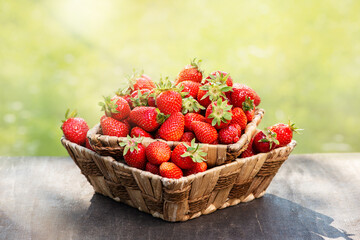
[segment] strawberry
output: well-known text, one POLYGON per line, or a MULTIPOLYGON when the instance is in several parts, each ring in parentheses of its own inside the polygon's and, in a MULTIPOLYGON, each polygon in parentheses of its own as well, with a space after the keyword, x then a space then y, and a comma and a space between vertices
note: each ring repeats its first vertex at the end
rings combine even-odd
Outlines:
POLYGON ((266 131, 265 134, 263 131, 259 131, 254 137, 253 144, 253 146, 256 152, 264 153, 273 150, 279 142, 276 138, 276 133, 274 133, 270 131, 266 131))
POLYGON ((131 129, 131 134, 130 132, 131 137, 144 137, 153 138, 151 134, 142 129, 138 127, 135 127, 131 129))
MULTIPOLYGON (((170 81, 168 77, 164 78, 166 79, 161 78, 159 84, 155 85, 157 86, 155 90, 156 98, 156 105, 162 113, 166 114, 170 114, 181 111, 182 103, 182 94, 180 94, 181 90, 173 86, 172 82, 170 81)), ((187 93, 182 93, 185 94, 187 93)))
POLYGON ((102 133, 105 135, 111 136, 122 137, 126 137, 129 133, 129 129, 128 125, 123 122, 117 120, 110 117, 104 117, 100 123, 102 129, 102 133))
POLYGON ((133 91, 131 94, 131 99, 130 97, 131 103, 132 108, 140 106, 148 106, 148 97, 150 93, 150 90, 148 89, 140 89, 142 90, 133 91))
POLYGON ((184 81, 191 81, 200 83, 202 80, 202 70, 199 69, 199 65, 201 62, 201 60, 196 61, 196 58, 194 58, 191 62, 191 64, 190 65, 186 65, 180 72, 176 80, 176 84, 177 84, 184 81))
POLYGON ((181 92, 185 92, 189 94, 185 95, 186 98, 192 96, 190 97, 196 98, 199 90, 200 84, 201 83, 190 81, 184 81, 178 84, 177 83, 177 87, 182 89, 181 92))
POLYGON ((293 132, 298 133, 299 129, 300 131, 301 129, 296 128, 294 123, 291 123, 290 120, 288 124, 279 123, 272 126, 268 128, 270 131, 276 134, 276 138, 279 142, 276 147, 282 147, 288 145, 291 141, 293 136, 293 132))
POLYGON ((184 132, 184 126, 185 122, 183 113, 177 112, 172 114, 171 114, 169 118, 163 123, 159 129, 159 134, 161 138, 167 141, 179 141, 181 138, 184 132))
POLYGON ((232 109, 232 117, 231 124, 239 124, 242 130, 245 130, 247 123, 247 119, 246 115, 242 109, 238 107, 236 107, 232 109))
POLYGON ((240 138, 242 134, 242 130, 240 125, 236 123, 231 123, 233 124, 229 124, 235 127, 238 131, 238 137, 240 138))
POLYGON ((211 103, 216 101, 220 98, 225 99, 226 97, 225 93, 232 91, 232 87, 227 85, 223 83, 207 83, 199 88, 199 93, 198 91, 197 99, 200 104, 205 107, 208 107, 211 103))
POLYGON ((183 175, 183 173, 181 169, 173 163, 171 162, 163 162, 160 166, 159 171, 161 176, 163 177, 177 179, 182 177, 183 175))
POLYGON ((203 172, 207 170, 207 163, 205 162, 201 162, 199 163, 195 163, 195 166, 190 169, 184 171, 184 175, 187 176, 201 172, 203 172))
POLYGON ((186 113, 184 117, 185 123, 185 131, 191 131, 190 127, 192 122, 194 121, 198 121, 205 122, 205 117, 197 113, 187 113, 187 115, 186 113))
POLYGON ((199 113, 200 111, 206 109, 201 105, 200 105, 198 101, 192 97, 187 97, 189 98, 183 98, 182 101, 182 108, 181 112, 184 114, 195 112, 193 113, 199 113))
POLYGON ((130 166, 133 167, 140 169, 144 169, 146 161, 145 148, 141 142, 141 138, 132 138, 129 136, 127 136, 127 139, 122 142, 118 144, 122 147, 124 147, 123 154, 125 162, 130 166))
POLYGON ((242 104, 242 108, 247 118, 247 122, 251 122, 252 121, 255 114, 255 110, 254 99, 253 101, 250 97, 246 97, 244 102, 242 104))
POLYGON ((92 151, 94 151, 94 150, 91 146, 89 142, 88 138, 86 138, 85 147, 92 151))
POLYGON ((99 104, 102 108, 103 111, 105 111, 105 115, 113 118, 119 121, 123 120, 129 116, 131 110, 129 105, 127 101, 123 98, 119 96, 116 95, 112 98, 108 97, 104 97, 104 102, 100 102, 99 104))
POLYGON ((190 126, 190 127, 194 132, 197 139, 202 143, 212 143, 217 140, 218 136, 218 134, 215 128, 208 123, 204 122, 197 121, 193 121, 190 126))
POLYGON ((195 143, 195 139, 193 139, 190 146, 186 143, 182 143, 177 145, 174 149, 171 155, 171 161, 176 164, 176 165, 182 169, 189 169, 193 167, 194 167, 196 162, 201 162, 205 161, 204 157, 208 154, 204 152, 199 149, 200 145, 195 143))
POLYGON ((164 122, 167 117, 164 114, 160 113, 159 109, 158 109, 154 107, 146 107, 142 106, 144 107, 137 107, 132 110, 130 114, 130 116, 131 122, 148 132, 150 132, 155 131, 158 127, 159 129, 160 124, 164 122))
POLYGON ((181 137, 180 142, 191 142, 195 137, 194 133, 192 132, 184 132, 183 136, 181 137))
POLYGON ((115 93, 116 95, 121 97, 125 99, 128 103, 130 107, 130 108, 134 108, 132 106, 131 99, 131 95, 130 97, 131 92, 130 89, 118 89, 115 93))
POLYGON ((155 165, 149 162, 147 162, 145 168, 145 170, 157 175, 160 175, 159 170, 159 166, 157 165, 155 165))
POLYGON ((231 105, 228 105, 228 103, 226 100, 224 101, 220 98, 215 102, 214 102, 207 107, 205 115, 206 119, 206 121, 216 128, 216 129, 220 129, 225 127, 229 125, 231 121, 232 117, 231 105))
POLYGON ((231 94, 231 100, 232 104, 236 107, 242 107, 243 101, 244 103, 247 97, 253 100, 256 107, 260 102, 260 98, 254 90, 248 86, 247 85, 235 83, 233 86, 233 91, 231 94))
POLYGON ((129 129, 130 130, 132 128, 131 123, 130 117, 127 118, 122 121, 129 129))
POLYGON ((151 90, 148 96, 148 106, 156 107, 156 94, 154 90, 155 89, 151 90))
POLYGON ((220 143, 225 144, 230 144, 235 143, 240 140, 238 135, 239 135, 237 127, 233 125, 229 125, 224 128, 222 128, 219 132, 219 139, 220 143))
POLYGON ((62 130, 66 139, 70 141, 79 145, 84 145, 86 141, 86 136, 89 129, 88 125, 84 119, 76 117, 78 112, 74 111, 70 112, 69 108, 65 114, 65 120, 62 121, 63 123, 61 127, 62 130))
POLYGON ((218 145, 219 144, 219 140, 217 138, 214 142, 210 143, 210 144, 214 145, 218 145))
POLYGON ((156 87, 154 83, 149 76, 143 74, 143 72, 139 73, 138 73, 134 71, 132 75, 129 77, 128 78, 129 83, 131 91, 135 91, 143 89, 148 89, 150 90, 156 87))
POLYGON ((211 82, 214 83, 226 83, 227 86, 233 86, 233 81, 230 75, 226 72, 218 70, 218 71, 213 72, 205 79, 204 84, 211 82))
POLYGON ((247 148, 243 153, 242 151, 241 158, 243 158, 250 157, 256 154, 255 150, 253 148, 253 144, 254 138, 252 138, 249 143, 247 148))
POLYGON ((151 143, 146 147, 146 156, 149 162, 155 165, 160 165, 161 163, 169 161, 171 156, 171 150, 169 146, 164 142, 160 141, 156 141, 151 143))

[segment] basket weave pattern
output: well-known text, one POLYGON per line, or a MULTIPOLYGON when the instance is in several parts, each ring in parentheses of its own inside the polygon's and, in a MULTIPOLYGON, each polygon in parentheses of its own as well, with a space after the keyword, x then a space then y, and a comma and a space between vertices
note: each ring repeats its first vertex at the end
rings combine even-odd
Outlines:
POLYGON ((203 214, 208 214, 220 209, 235 205, 241 202, 247 202, 262 196, 282 164, 288 157, 296 145, 294 140, 287 146, 273 150, 268 153, 258 154, 249 158, 237 159, 230 163, 212 168, 204 172, 177 179, 169 179, 144 171, 130 167, 125 164, 110 157, 104 157, 85 148, 70 142, 64 138, 60 139, 69 154, 93 187, 95 191, 116 200, 168 221, 184 221, 201 216, 203 214))

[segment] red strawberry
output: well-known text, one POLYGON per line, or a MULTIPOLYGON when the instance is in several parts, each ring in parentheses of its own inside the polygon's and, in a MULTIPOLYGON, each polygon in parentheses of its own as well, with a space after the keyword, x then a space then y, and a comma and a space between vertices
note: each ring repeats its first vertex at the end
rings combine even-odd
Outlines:
POLYGON ((187 115, 186 113, 184 117, 185 123, 185 131, 191 131, 190 126, 193 121, 198 121, 205 122, 205 117, 197 113, 187 113, 187 115))
POLYGON ((243 101, 244 103, 247 97, 255 101, 254 102, 255 106, 257 106, 260 102, 260 98, 254 90, 248 86, 247 85, 235 83, 233 86, 233 91, 231 94, 231 100, 232 104, 236 107, 242 107, 243 101))
POLYGON ((164 142, 160 141, 156 141, 151 143, 146 147, 146 156, 149 162, 156 165, 160 165, 161 163, 169 161, 171 156, 171 150, 169 146, 164 142))
POLYGON ((130 95, 131 93, 130 89, 120 89, 115 92, 117 96, 119 96, 125 99, 128 103, 131 108, 132 108, 131 97, 130 95))
POLYGON ((289 122, 289 124, 285 124, 281 123, 276 124, 268 128, 270 131, 276 134, 276 138, 279 142, 276 147, 280 147, 288 145, 291 141, 293 136, 293 132, 298 133, 299 129, 300 131, 301 129, 296 128, 294 123, 289 122))
POLYGON ((201 162, 199 163, 195 163, 195 166, 188 170, 185 170, 184 173, 185 176, 190 176, 188 175, 195 174, 201 172, 203 172, 207 170, 207 163, 205 162, 201 162))
POLYGON ((121 122, 125 123, 128 128, 131 129, 131 121, 129 117, 125 119, 121 122))
POLYGON ((131 99, 130 97, 131 103, 132 108, 140 106, 148 106, 148 97, 150 93, 150 90, 148 89, 140 89, 142 90, 133 91, 131 94, 131 99))
POLYGON ((225 99, 226 97, 225 93, 232 91, 232 87, 227 85, 223 83, 207 83, 199 88, 197 99, 200 104, 205 107, 208 107, 211 103, 216 101, 220 98, 225 99))
POLYGON ((199 104, 197 100, 192 97, 187 97, 189 98, 183 98, 182 101, 182 111, 180 111, 184 114, 195 112, 193 113, 199 113, 200 111, 206 109, 201 105, 199 104))
POLYGON ((208 123, 197 121, 193 121, 190 126, 190 127, 194 132, 197 139, 202 143, 212 143, 217 140, 218 136, 218 134, 215 128, 208 123))
POLYGON ((130 116, 131 122, 148 132, 150 132, 154 131, 159 127, 161 123, 163 123, 167 116, 166 117, 163 113, 162 115, 159 110, 154 107, 136 107, 131 111, 130 116))
POLYGON ((238 131, 238 137, 240 138, 242 134, 242 129, 240 125, 236 123, 231 123, 230 125, 234 126, 238 131))
POLYGON ((190 97, 196 98, 199 90, 200 84, 201 83, 190 81, 183 81, 176 86, 179 88, 183 88, 181 92, 187 92, 188 94, 183 97, 187 97, 185 98, 192 96, 190 97))
POLYGON ((253 144, 253 146, 257 153, 258 152, 263 153, 268 152, 274 149, 279 142, 278 141, 276 138, 276 134, 270 131, 266 131, 266 135, 263 131, 259 131, 254 137, 253 144))
POLYGON ((196 162, 201 162, 205 161, 204 157, 208 154, 204 152, 199 149, 200 145, 195 143, 195 139, 193 139, 190 146, 186 143, 182 143, 177 145, 174 149, 171 155, 171 161, 176 164, 176 165, 182 169, 189 169, 193 167, 194 167, 196 162))
POLYGON ((253 148, 253 144, 254 138, 252 138, 249 143, 247 149, 241 154, 241 158, 251 157, 252 156, 256 154, 255 150, 253 148))
POLYGON ((183 173, 181 169, 173 163, 171 162, 164 162, 160 165, 159 172, 160 170, 160 175, 163 177, 177 179, 182 177, 183 175, 183 173))
POLYGON ((145 75, 142 73, 138 73, 134 71, 134 73, 130 76, 128 80, 129 80, 130 89, 134 91, 140 90, 143 89, 148 89, 150 90, 156 87, 154 83, 149 76, 145 75))
POLYGON ((174 113, 179 112, 181 111, 182 103, 182 98, 180 93, 176 91, 172 90, 168 90, 161 93, 157 96, 156 101, 157 106, 162 113, 166 114, 170 114, 174 113))
POLYGON ((180 72, 176 80, 176 84, 177 84, 184 81, 191 81, 200 83, 202 80, 202 72, 199 68, 199 64, 201 63, 201 59, 196 62, 196 58, 192 60, 190 65, 185 66, 180 72))
POLYGON ((119 121, 123 120, 129 116, 131 110, 129 105, 127 101, 123 98, 117 95, 112 98, 108 97, 104 97, 104 102, 100 102, 99 104, 102 108, 103 111, 105 111, 105 115, 113 118, 119 121))
POLYGON ((89 129, 88 125, 84 119, 76 117, 77 116, 77 112, 75 111, 71 111, 73 112, 69 113, 70 110, 68 109, 65 114, 65 120, 62 121, 63 123, 61 127, 62 130, 66 139, 70 141, 79 145, 84 145, 86 141, 86 136, 89 129))
POLYGON ((247 118, 247 122, 251 122, 252 121, 255 114, 255 109, 254 102, 251 98, 247 97, 246 98, 245 100, 242 104, 242 108, 247 118))
POLYGON ((148 96, 148 105, 154 107, 156 107, 156 94, 154 90, 155 89, 151 90, 148 96))
POLYGON ((184 132, 183 136, 181 137, 180 142, 190 142, 195 138, 195 134, 192 132, 184 132))
POLYGON ((184 132, 184 125, 185 123, 183 114, 179 112, 178 112, 171 114, 169 118, 163 123, 159 129, 159 134, 162 139, 169 141, 179 141, 181 138, 184 132))
POLYGON ((134 127, 133 129, 132 127, 131 134, 130 132, 131 137, 144 137, 153 138, 151 134, 142 129, 138 127, 134 127))
POLYGON ((120 143, 118 144, 123 147, 124 147, 123 154, 125 162, 130 166, 133 167, 140 169, 144 169, 146 161, 145 148, 141 142, 142 141, 138 138, 131 138, 128 135, 127 139, 120 143))
POLYGON ((86 140, 85 147, 92 151, 94 151, 94 150, 91 146, 87 137, 86 140))
POLYGON ((219 131, 219 139, 220 143, 225 144, 230 144, 235 143, 240 140, 239 139, 238 135, 239 135, 237 128, 233 125, 230 125, 224 128, 219 131))
POLYGON ((214 145, 218 145, 219 144, 219 140, 217 138, 214 142, 210 143, 210 144, 214 145))
POLYGON ((128 126, 124 123, 110 117, 105 117, 100 123, 102 129, 102 133, 105 135, 120 137, 125 137, 129 134, 129 130, 128 126))
POLYGON ((231 121, 232 117, 231 105, 228 105, 228 102, 225 100, 224 102, 220 97, 218 100, 207 107, 205 115, 206 119, 206 121, 216 128, 216 129, 220 129, 225 127, 229 125, 231 121))
POLYGON ((145 170, 157 175, 160 175, 159 170, 159 166, 157 165, 155 165, 149 162, 147 162, 145 168, 145 170))
POLYGON ((244 112, 241 108, 237 107, 236 107, 232 109, 232 117, 231 124, 239 124, 242 130, 246 130, 245 129, 247 125, 247 118, 244 112))

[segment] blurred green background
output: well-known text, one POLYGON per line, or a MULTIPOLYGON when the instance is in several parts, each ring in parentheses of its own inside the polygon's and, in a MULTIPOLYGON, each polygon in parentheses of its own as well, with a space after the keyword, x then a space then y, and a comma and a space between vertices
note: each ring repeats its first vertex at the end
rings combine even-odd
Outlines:
POLYGON ((194 57, 203 59, 203 68, 206 73, 216 70, 228 71, 235 81, 247 84, 256 90, 262 98, 261 107, 267 110, 260 128, 279 122, 295 121, 298 126, 305 129, 304 133, 295 137, 299 143, 295 153, 332 152, 360 152, 359 136, 360 70, 360 1, 343 0, 265 1, 206 1, 202 0, 176 1, 55 0, 18 1, 2 0, 0 7, 0 155, 67 155, 60 143, 61 132, 60 123, 67 108, 77 109, 92 127, 102 116, 98 104, 103 95, 111 94, 124 84, 124 75, 131 73, 133 68, 140 69, 157 81, 161 74, 175 78, 180 69, 194 57))

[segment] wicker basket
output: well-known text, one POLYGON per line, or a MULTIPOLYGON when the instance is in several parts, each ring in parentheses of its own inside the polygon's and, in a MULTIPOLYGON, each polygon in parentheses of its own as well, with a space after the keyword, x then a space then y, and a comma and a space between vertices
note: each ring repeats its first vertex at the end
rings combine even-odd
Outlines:
MULTIPOLYGON (((261 121, 264 114, 264 109, 257 109, 254 116, 253 121, 248 124, 244 132, 237 143, 226 145, 219 144, 217 145, 206 144, 202 144, 202 150, 208 153, 206 157, 207 163, 209 167, 217 166, 223 164, 228 163, 234 160, 247 148, 248 144, 255 133, 257 127, 261 121)), ((112 136, 102 135, 101 130, 100 123, 93 128, 89 130, 87 136, 89 140, 91 147, 98 153, 103 156, 111 156, 119 161, 122 157, 123 147, 118 146, 120 142, 126 139, 112 136)), ((143 138, 142 144, 146 147, 152 142, 157 141, 156 139, 147 138, 143 138)), ((172 149, 180 142, 165 141, 172 149)))
POLYGON ((276 149, 268 153, 258 154, 252 157, 239 159, 225 165, 214 167, 204 172, 177 179, 169 179, 144 171, 130 167, 123 163, 115 160, 111 157, 104 157, 83 147, 70 142, 63 137, 61 141, 65 148, 91 184, 96 192, 144 211, 167 221, 184 221, 198 217, 204 214, 208 214, 220 209, 235 205, 241 202, 247 202, 264 195, 266 189, 282 164, 288 157, 296 145, 295 141, 284 147, 276 149))

